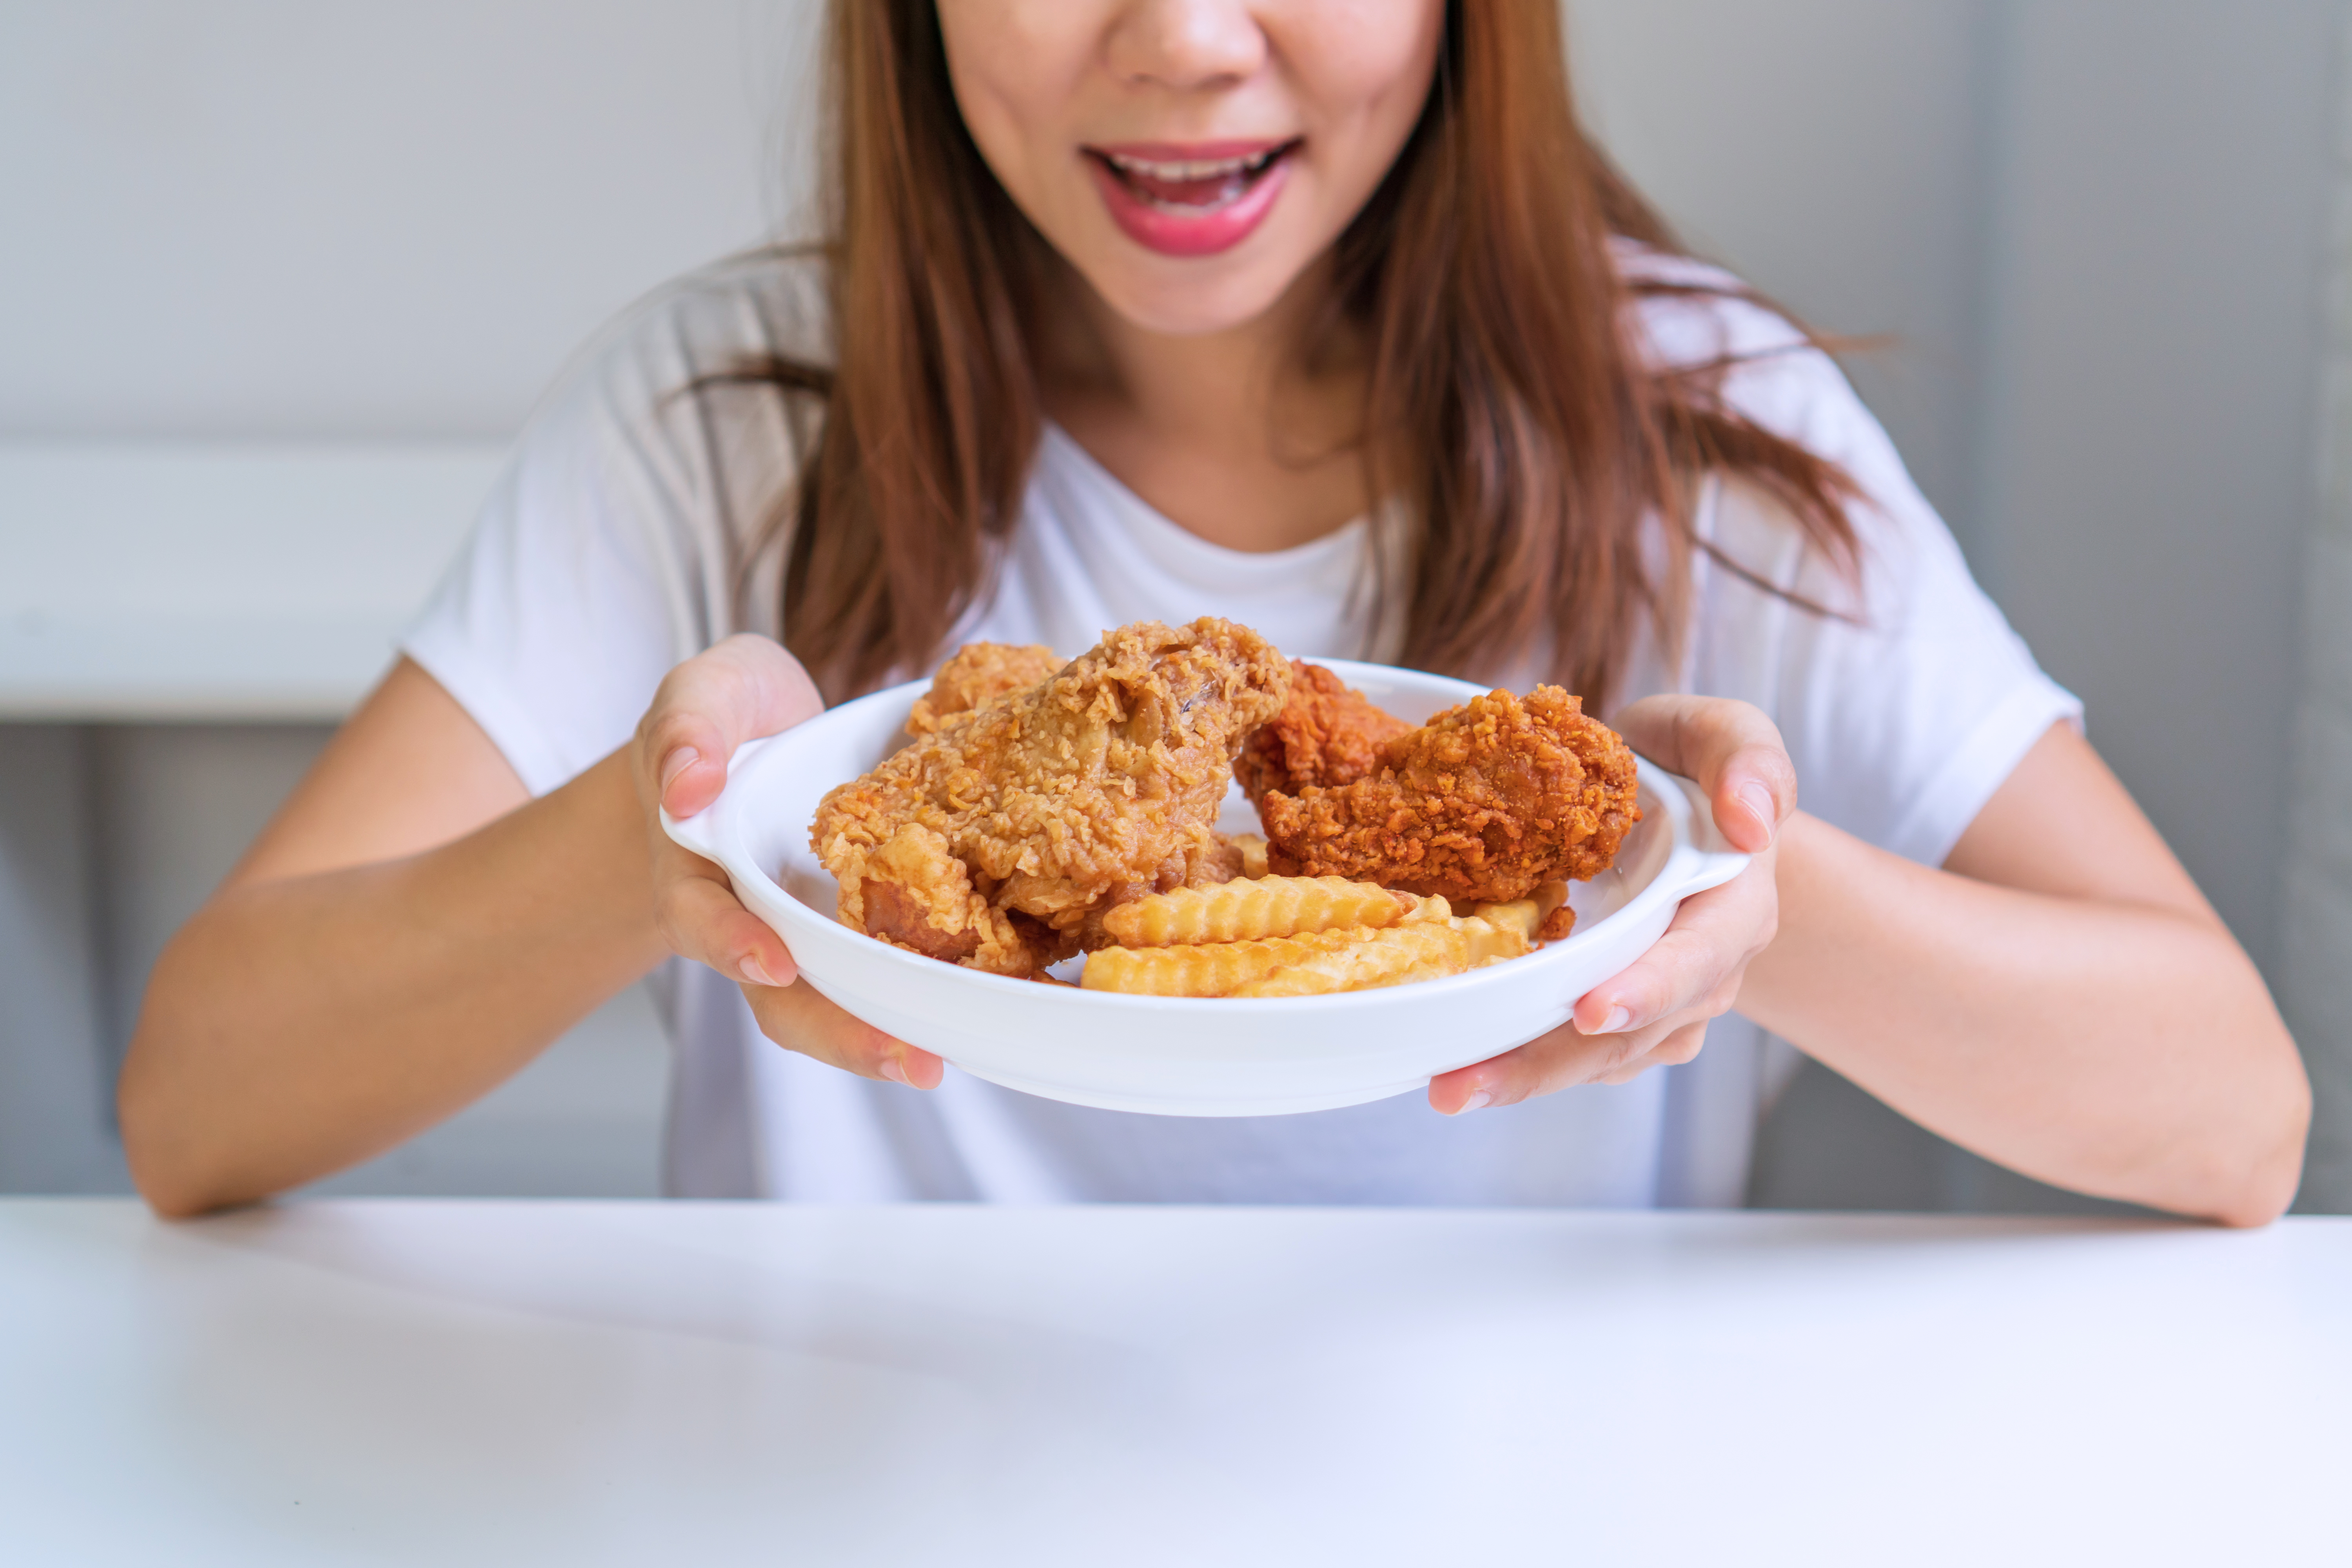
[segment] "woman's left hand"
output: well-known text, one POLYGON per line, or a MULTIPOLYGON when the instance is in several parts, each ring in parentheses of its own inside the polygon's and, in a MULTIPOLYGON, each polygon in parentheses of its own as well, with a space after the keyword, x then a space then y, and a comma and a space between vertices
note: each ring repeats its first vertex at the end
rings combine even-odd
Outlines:
POLYGON ((1614 718, 1613 725, 1637 752, 1700 784, 1711 801, 1717 827, 1732 846, 1757 857, 1733 881, 1685 900, 1664 937, 1628 968, 1579 999, 1569 1025, 1507 1053, 1433 1079, 1428 1093, 1432 1108, 1449 1114, 1517 1101, 1585 1083, 1623 1084, 1653 1066, 1685 1064, 1699 1054, 1707 1022, 1734 1007, 1748 964, 1774 939, 1778 917, 1774 845, 1779 828, 1795 808, 1797 780, 1777 726, 1754 706, 1727 699, 1664 696, 1636 701, 1614 718))

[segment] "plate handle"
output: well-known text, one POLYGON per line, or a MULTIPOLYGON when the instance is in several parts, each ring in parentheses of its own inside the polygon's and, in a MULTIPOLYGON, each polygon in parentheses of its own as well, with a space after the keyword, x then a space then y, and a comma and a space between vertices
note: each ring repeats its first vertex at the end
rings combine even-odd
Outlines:
POLYGON ((1735 849, 1722 836, 1713 818, 1711 801, 1696 783, 1680 774, 1665 774, 1681 792, 1687 805, 1689 851, 1676 858, 1684 862, 1675 877, 1675 896, 1678 900, 1727 883, 1746 869, 1753 856, 1735 849))
POLYGON ((708 831, 712 823, 716 803, 712 807, 684 820, 676 818, 665 808, 660 813, 660 824, 665 833, 671 840, 697 855, 716 861, 719 857, 714 837, 708 831))
MULTIPOLYGON (((700 813, 683 820, 673 817, 665 807, 658 816, 664 832, 675 842, 697 855, 714 861, 721 861, 720 848, 729 804, 724 785, 719 795, 700 813)), ((730 782, 733 772, 776 737, 764 735, 743 742, 730 756, 728 766, 730 782)))

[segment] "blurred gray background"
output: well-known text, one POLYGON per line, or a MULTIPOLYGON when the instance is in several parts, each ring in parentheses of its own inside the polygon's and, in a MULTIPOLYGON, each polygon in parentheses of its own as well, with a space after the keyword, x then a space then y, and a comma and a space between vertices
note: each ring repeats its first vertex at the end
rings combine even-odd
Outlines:
MULTIPOLYGON (((536 395, 603 320, 666 277, 792 226, 805 189, 813 4, 739 0, 433 0, 404 5, 21 0, 0 12, 0 1191, 127 1191, 106 1103, 145 973, 162 942, 226 869, 384 658, 389 634, 426 589, 536 395)), ((2352 500, 2344 483, 2352 325, 2346 0, 1573 0, 1572 56, 1590 121, 1689 237, 1823 328, 1894 339, 1850 367, 1992 592, 2053 674, 2086 699, 2091 732, 2271 978, 2323 1089, 2305 1208, 2352 1205, 2352 843, 2336 782, 2352 763, 2352 500)), ((667 1057, 641 996, 629 993, 474 1110, 324 1187, 338 1193, 652 1194, 667 1057)), ((1937 1209, 2086 1207, 1934 1140, 1822 1069, 1808 1068, 1773 1115, 1753 1196, 1768 1205, 1937 1209)))

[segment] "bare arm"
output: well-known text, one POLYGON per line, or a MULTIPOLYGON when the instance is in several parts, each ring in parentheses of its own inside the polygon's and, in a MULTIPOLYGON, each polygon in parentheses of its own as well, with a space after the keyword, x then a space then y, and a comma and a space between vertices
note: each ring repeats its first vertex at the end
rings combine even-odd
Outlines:
POLYGON ((1640 751, 1704 784, 1723 833, 1759 858, 1732 883, 1685 900, 1666 937, 1641 960, 1577 1001, 1572 1026, 1432 1081, 1431 1104, 1454 1114, 1584 1083, 1623 1083, 1653 1066, 1685 1063, 1699 1053, 1706 1022, 1735 1006, 1932 1129, 2000 1163, 2070 1188, 2239 1224, 2262 1224, 2282 1213, 2296 1187, 2311 1101, 2298 1056, 2255 970, 2129 796, 2084 740, 2063 725, 2046 733, 1979 815, 1940 871, 1905 860, 1793 810, 1797 784, 1769 719, 1744 703, 1680 697, 1644 700, 1614 720, 1640 751))
POLYGON ((161 1213, 184 1215, 268 1195, 372 1156, 463 1107, 518 1070, 577 1019, 674 951, 736 977, 771 1038, 848 1071, 928 1087, 940 1079, 940 1061, 854 1019, 795 978, 792 958, 775 934, 732 900, 722 873, 660 836, 656 803, 688 816, 717 795, 735 744, 800 722, 822 706, 801 668, 773 642, 734 637, 670 672, 633 741, 552 794, 533 801, 486 734, 427 673, 404 660, 346 726, 215 897, 172 941, 152 976, 118 1093, 126 1148, 140 1189, 161 1213))
POLYGON ((2298 1182, 2310 1098, 2299 1058, 2258 973, 2129 796, 2084 739, 2063 725, 2046 734, 1970 826, 1941 871, 1913 865, 1799 813, 1783 827, 1779 846, 1780 935, 1748 968, 1738 1008, 1927 1126, 2003 1164, 2070 1188, 2241 1224, 2262 1224, 2284 1210, 2298 1182))
POLYGON ((155 970, 118 1090, 126 1149, 141 1188, 160 1211, 179 1215, 267 1194, 373 1155, 455 1110, 511 1075, 568 1026, 663 956, 652 915, 645 833, 625 758, 610 758, 562 789, 534 802, 488 737, 430 677, 404 660, 365 701, 214 899, 171 942, 155 970))

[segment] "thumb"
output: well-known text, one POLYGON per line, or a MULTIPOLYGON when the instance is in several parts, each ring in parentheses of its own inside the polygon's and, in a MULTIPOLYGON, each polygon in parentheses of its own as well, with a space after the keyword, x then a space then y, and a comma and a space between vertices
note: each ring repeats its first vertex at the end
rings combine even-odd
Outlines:
POLYGON ((1612 724, 1634 750, 1673 772, 1696 781, 1711 800, 1717 827, 1734 847, 1751 854, 1769 847, 1779 827, 1797 807, 1796 773, 1778 728, 1761 710, 1732 699, 1671 695, 1642 699, 1613 716, 1612 724))
POLYGON ((772 638, 738 634, 677 666, 665 678, 639 727, 636 765, 641 794, 683 819, 707 807, 725 785, 728 763, 736 748, 748 741, 786 730, 822 711, 824 703, 799 660, 772 638))

